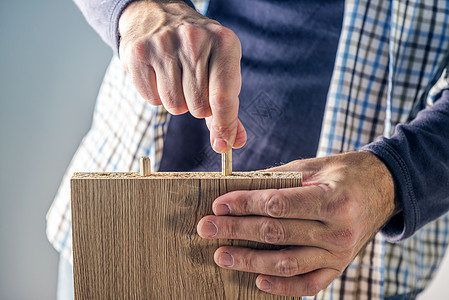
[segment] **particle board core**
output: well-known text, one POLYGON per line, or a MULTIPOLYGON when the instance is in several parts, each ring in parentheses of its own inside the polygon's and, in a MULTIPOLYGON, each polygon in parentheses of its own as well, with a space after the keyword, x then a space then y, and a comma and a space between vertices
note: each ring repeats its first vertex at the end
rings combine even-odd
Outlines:
POLYGON ((297 298, 276 296, 260 291, 255 285, 256 274, 223 269, 214 264, 213 255, 218 247, 225 245, 243 246, 259 249, 279 249, 287 246, 278 246, 238 240, 209 240, 200 238, 196 231, 197 222, 203 217, 212 213, 212 203, 219 196, 231 191, 297 187, 302 186, 302 177, 300 172, 235 172, 229 176, 224 176, 219 173, 169 173, 161 172, 142 177, 137 173, 75 173, 71 180, 73 247, 75 299, 293 299, 297 298))

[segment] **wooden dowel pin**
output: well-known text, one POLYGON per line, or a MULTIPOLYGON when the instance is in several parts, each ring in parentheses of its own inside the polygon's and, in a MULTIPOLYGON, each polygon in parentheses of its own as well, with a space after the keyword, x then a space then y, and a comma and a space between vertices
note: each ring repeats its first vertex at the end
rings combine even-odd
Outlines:
POLYGON ((222 154, 222 174, 223 176, 227 176, 232 175, 232 148, 227 152, 222 154))
POLYGON ((141 157, 140 160, 140 175, 144 177, 147 176, 151 175, 151 161, 149 157, 141 157))

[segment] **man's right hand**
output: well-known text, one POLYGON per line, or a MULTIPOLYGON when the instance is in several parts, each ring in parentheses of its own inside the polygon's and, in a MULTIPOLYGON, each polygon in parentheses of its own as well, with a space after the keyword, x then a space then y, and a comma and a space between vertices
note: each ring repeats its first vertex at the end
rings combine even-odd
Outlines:
POLYGON ((246 132, 238 117, 239 96, 241 85, 241 75, 240 71, 241 49, 240 41, 232 30, 222 26, 217 22, 201 15, 182 1, 137 1, 130 4, 121 15, 119 22, 119 31, 121 35, 120 56, 126 70, 131 74, 134 84, 141 96, 153 105, 163 105, 171 113, 177 115, 189 111, 194 117, 205 118, 210 131, 211 144, 216 152, 223 153, 232 147, 239 148, 246 143, 246 132))

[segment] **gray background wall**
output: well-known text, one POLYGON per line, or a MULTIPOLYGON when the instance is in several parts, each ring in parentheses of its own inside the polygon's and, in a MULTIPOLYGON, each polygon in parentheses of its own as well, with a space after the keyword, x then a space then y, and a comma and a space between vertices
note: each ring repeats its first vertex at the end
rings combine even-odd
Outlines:
MULTIPOLYGON (((60 1, 43 0, 39 1, 10 1, 0 0, 0 200, 0 299, 55 299, 58 255, 45 238, 45 215, 50 205, 65 169, 84 134, 89 128, 95 98, 104 72, 112 53, 85 22, 81 14, 70 0, 60 1)), ((421 299, 448 299, 449 258, 446 258, 445 266, 431 288, 421 299)))
POLYGON ((45 215, 51 203, 65 169, 84 134, 89 128, 95 99, 104 72, 113 52, 106 47, 84 20, 74 3, 69 0, 13 1, 0 0, 0 171, 0 299, 55 299, 58 254, 45 239, 45 215))

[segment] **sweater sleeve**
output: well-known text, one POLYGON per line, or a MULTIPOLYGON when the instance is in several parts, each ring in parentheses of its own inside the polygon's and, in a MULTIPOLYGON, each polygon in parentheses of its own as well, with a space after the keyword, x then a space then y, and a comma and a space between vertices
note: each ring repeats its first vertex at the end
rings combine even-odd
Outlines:
MULTIPOLYGON (((121 14, 126 7, 131 3, 139 0, 73 0, 77 5, 85 17, 87 21, 108 45, 113 49, 114 53, 118 56, 119 46, 118 25, 121 14)), ((189 6, 194 7, 190 0, 184 0, 189 6)))
POLYGON ((449 90, 445 90, 433 106, 420 112, 414 120, 408 124, 401 124, 396 127, 394 135, 390 138, 381 137, 374 142, 362 148, 373 153, 385 163, 394 178, 397 200, 401 205, 402 211, 391 219, 382 230, 384 237, 391 242, 397 242, 409 237, 424 225, 436 219, 449 211, 449 90))

